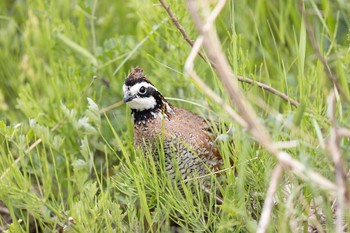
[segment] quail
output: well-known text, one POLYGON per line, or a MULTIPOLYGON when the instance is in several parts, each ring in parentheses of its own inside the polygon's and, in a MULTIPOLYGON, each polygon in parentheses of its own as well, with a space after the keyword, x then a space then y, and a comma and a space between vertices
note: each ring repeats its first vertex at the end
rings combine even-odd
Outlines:
POLYGON ((164 98, 160 92, 145 76, 142 68, 137 67, 126 77, 123 87, 124 97, 124 101, 130 107, 134 122, 134 143, 136 148, 145 150, 150 147, 152 148, 154 159, 157 160, 159 155, 156 143, 162 140, 165 160, 165 169, 171 178, 175 179, 177 168, 181 176, 184 180, 198 176, 208 174, 208 172, 218 170, 224 162, 214 142, 214 135, 210 132, 210 128, 206 121, 201 117, 187 110, 173 106, 164 98))

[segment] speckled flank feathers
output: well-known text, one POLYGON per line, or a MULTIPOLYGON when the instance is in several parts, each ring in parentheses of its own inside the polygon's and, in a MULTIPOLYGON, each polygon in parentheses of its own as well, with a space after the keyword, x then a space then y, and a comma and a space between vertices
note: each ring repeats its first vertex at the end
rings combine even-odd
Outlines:
POLYGON ((209 126, 203 118, 185 109, 175 107, 169 104, 154 85, 146 79, 141 68, 137 67, 129 74, 123 85, 124 96, 124 100, 131 108, 134 121, 134 140, 135 146, 142 149, 146 146, 153 148, 156 161, 158 154, 156 143, 160 138, 164 139, 163 145, 165 157, 165 163, 166 169, 170 176, 175 178, 174 159, 174 155, 179 170, 184 180, 194 176, 207 174, 211 170, 217 170, 223 163, 222 159, 216 147, 213 143, 214 137, 209 130, 209 126))

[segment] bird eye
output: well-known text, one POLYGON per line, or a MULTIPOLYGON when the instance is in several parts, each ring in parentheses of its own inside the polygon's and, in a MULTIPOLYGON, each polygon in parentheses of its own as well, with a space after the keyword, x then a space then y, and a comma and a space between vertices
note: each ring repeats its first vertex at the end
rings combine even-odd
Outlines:
POLYGON ((146 92, 146 88, 143 86, 142 85, 140 89, 139 90, 140 95, 141 94, 145 94, 146 92))

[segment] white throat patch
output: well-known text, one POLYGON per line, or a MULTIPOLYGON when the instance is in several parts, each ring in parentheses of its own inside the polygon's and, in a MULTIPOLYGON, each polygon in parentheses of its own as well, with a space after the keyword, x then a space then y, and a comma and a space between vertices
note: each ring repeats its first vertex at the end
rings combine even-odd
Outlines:
POLYGON ((138 97, 126 103, 130 106, 130 108, 135 110, 140 111, 151 109, 155 107, 157 103, 156 102, 155 98, 152 96, 148 97, 138 97))

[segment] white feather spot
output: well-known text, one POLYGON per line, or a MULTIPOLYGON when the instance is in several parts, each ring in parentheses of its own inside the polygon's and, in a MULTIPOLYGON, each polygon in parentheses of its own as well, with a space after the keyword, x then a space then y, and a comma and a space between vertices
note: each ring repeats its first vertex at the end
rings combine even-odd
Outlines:
POLYGON ((171 114, 175 114, 175 113, 172 108, 171 108, 167 102, 164 102, 162 103, 166 105, 167 112, 169 112, 171 114))

